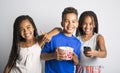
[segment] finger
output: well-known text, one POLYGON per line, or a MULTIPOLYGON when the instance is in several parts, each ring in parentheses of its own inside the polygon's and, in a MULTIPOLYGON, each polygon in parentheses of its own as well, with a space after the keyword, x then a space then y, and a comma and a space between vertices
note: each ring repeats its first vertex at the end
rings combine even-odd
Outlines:
POLYGON ((43 36, 42 41, 46 41, 46 38, 47 34, 43 34, 45 35, 43 36))
POLYGON ((93 58, 95 56, 92 55, 89 57, 93 58))
POLYGON ((40 31, 42 35, 46 34, 46 33, 40 30, 40 31))
MULTIPOLYGON (((61 59, 58 52, 57 53, 57 60, 61 60, 61 59)), ((56 49, 56 51, 57 51, 57 50, 56 49)))
POLYGON ((56 48, 56 52, 58 52, 59 48, 56 48))
POLYGON ((64 52, 59 52, 60 55, 66 55, 66 52, 62 51, 64 52))
POLYGON ((45 36, 44 38, 46 42, 50 42, 50 39, 45 36))
POLYGON ((59 57, 59 60, 66 60, 67 56, 59 55, 58 59, 59 57))
POLYGON ((46 39, 47 42, 50 42, 50 39, 46 39))

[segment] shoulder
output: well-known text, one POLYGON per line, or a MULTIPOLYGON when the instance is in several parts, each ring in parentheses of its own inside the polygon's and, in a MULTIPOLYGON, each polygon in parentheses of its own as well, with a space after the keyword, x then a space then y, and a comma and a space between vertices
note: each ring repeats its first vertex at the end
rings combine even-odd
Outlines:
POLYGON ((73 36, 76 41, 80 42, 80 37, 82 36, 73 36))
POLYGON ((59 33, 58 34, 53 36, 53 38, 55 38, 63 35, 62 34, 61 32, 59 33))
POLYGON ((97 41, 104 40, 104 37, 100 34, 98 34, 97 37, 97 41))
POLYGON ((74 39, 78 42, 80 42, 79 38, 74 36, 74 39))
POLYGON ((78 45, 76 44, 81 45, 81 41, 78 39, 80 38, 78 38, 74 36, 73 35, 74 39, 76 45, 78 45))
POLYGON ((51 40, 63 39, 64 37, 65 36, 61 33, 58 34, 53 36, 51 40))

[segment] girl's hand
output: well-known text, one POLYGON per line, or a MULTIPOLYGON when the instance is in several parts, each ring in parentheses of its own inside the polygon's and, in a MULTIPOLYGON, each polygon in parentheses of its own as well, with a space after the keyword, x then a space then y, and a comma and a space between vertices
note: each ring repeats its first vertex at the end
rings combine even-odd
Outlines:
POLYGON ((51 30, 51 31, 47 33, 40 31, 42 35, 46 35, 44 37, 45 40, 46 38, 46 42, 49 42, 53 36, 57 34, 62 31, 62 29, 57 27, 51 30))
POLYGON ((45 42, 49 42, 51 40, 52 36, 51 35, 44 32, 40 31, 43 36, 43 41, 45 42))
POLYGON ((47 34, 42 35, 38 36, 38 38, 37 39, 40 46, 43 47, 46 42, 49 42, 49 39, 46 38, 47 34))
POLYGON ((38 41, 40 46, 43 47, 45 43, 50 41, 51 39, 50 35, 49 35, 44 32, 40 31, 42 35, 38 36, 38 41))
POLYGON ((94 50, 96 49, 91 49, 91 51, 87 51, 85 54, 85 56, 93 58, 94 57, 95 57, 98 51, 94 50))

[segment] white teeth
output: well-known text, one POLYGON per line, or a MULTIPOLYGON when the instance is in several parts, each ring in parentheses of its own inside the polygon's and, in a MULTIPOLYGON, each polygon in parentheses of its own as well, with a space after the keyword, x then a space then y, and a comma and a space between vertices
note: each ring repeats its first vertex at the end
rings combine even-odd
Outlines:
POLYGON ((86 30, 88 32, 91 30, 86 30))
POLYGON ((74 29, 72 27, 68 27, 69 30, 74 29))
POLYGON ((70 31, 72 28, 69 28, 70 31))
POLYGON ((28 32, 26 35, 27 37, 31 35, 29 34, 28 32))

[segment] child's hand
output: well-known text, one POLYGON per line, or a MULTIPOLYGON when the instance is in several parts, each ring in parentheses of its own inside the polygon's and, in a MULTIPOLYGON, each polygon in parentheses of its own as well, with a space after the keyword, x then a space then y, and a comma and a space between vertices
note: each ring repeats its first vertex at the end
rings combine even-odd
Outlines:
POLYGON ((49 42, 51 40, 51 36, 48 34, 42 31, 40 31, 43 36, 43 38, 42 38, 44 42, 49 42))
POLYGON ((61 50, 58 48, 56 50, 56 59, 59 60, 66 60, 67 57, 65 52, 61 50))
POLYGON ((87 51, 89 52, 85 53, 85 56, 90 57, 92 58, 96 56, 97 51, 95 49, 91 49, 91 51, 87 51))
POLYGON ((72 61, 73 59, 74 65, 77 65, 79 63, 78 56, 77 57, 76 53, 73 52, 72 61))
POLYGON ((47 34, 45 34, 38 36, 38 38, 37 39, 40 46, 43 47, 45 43, 51 41, 47 38, 47 34))

